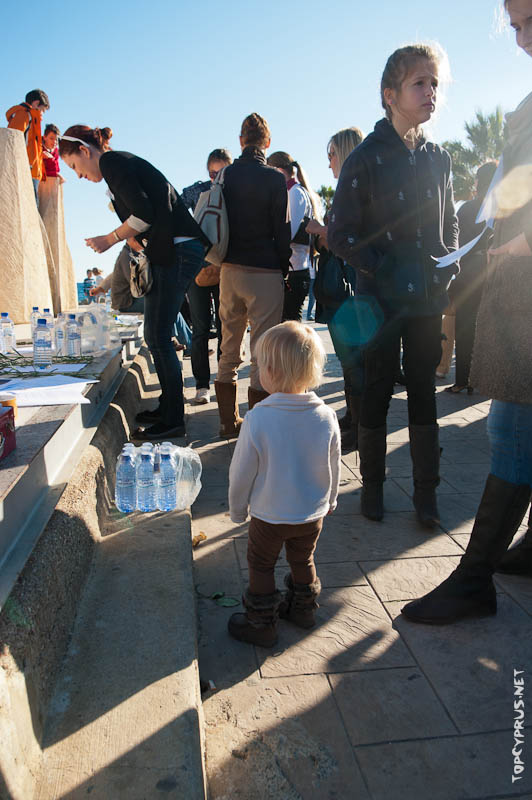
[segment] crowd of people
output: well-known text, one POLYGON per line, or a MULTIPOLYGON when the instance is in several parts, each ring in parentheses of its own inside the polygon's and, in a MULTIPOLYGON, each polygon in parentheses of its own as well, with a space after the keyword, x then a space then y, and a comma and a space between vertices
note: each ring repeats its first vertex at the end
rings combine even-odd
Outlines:
MULTIPOLYGON (((218 365, 214 383, 222 437, 238 437, 230 472, 230 514, 240 524, 251 514, 248 549, 249 585, 244 597, 245 613, 233 615, 228 628, 235 638, 270 647, 276 640, 279 614, 304 628, 312 627, 320 589, 313 556, 324 518, 336 506, 341 448, 358 448, 362 478, 361 513, 375 522, 384 518, 383 486, 386 475, 387 414, 395 382, 403 372, 407 395, 414 506, 421 526, 430 530, 439 525, 438 496, 440 450, 435 380, 442 356, 442 313, 456 316, 456 378, 450 393, 476 389, 493 399, 487 425, 493 458, 467 550, 453 573, 431 593, 406 605, 401 612, 413 622, 444 624, 465 617, 496 613, 493 573, 497 570, 532 574, 532 528, 518 547, 506 552, 530 504, 532 479, 532 188, 529 177, 532 160, 532 94, 508 118, 509 142, 499 164, 478 165, 476 196, 455 212, 450 155, 425 137, 422 128, 435 111, 442 54, 430 46, 417 44, 399 48, 388 57, 381 80, 382 118, 366 138, 356 126, 336 132, 326 145, 329 163, 338 184, 326 217, 298 161, 284 150, 268 155, 272 137, 267 121, 256 112, 245 117, 239 132, 241 154, 234 161, 227 149, 214 149, 207 158, 208 178, 178 192, 160 171, 136 154, 110 149, 111 129, 73 125, 59 137, 59 156, 81 179, 106 182, 120 224, 109 233, 85 240, 97 254, 125 241, 110 284, 123 287, 119 307, 130 308, 127 285, 129 260, 140 250, 150 261, 153 286, 143 299, 145 337, 162 387, 158 407, 138 415, 137 440, 156 441, 185 434, 182 371, 172 341, 175 322, 187 296, 192 333, 191 351, 197 403, 210 402, 209 340, 215 319, 218 365), (327 325, 345 377, 346 414, 340 421, 311 389, 319 386, 325 357, 317 332, 301 323, 304 302, 315 278, 316 320, 327 325), (228 247, 220 269, 203 285, 198 279, 211 243, 192 213, 201 194, 210 190, 214 181, 222 183, 229 230, 228 247), (250 337, 250 380, 247 415, 241 418, 236 384, 247 330, 250 337), (485 229, 481 210, 488 194, 495 223, 458 264, 451 254, 485 229), (274 567, 284 543, 291 570, 284 595, 275 589, 274 567)), ((49 104, 45 94, 29 94, 24 105, 11 110, 10 124, 29 130, 28 151, 34 182, 43 176, 36 150, 40 144, 40 116, 49 104)), ((520 47, 532 56, 532 0, 505 0, 504 6, 520 47)), ((54 166, 57 129, 49 125, 42 144, 54 166)))

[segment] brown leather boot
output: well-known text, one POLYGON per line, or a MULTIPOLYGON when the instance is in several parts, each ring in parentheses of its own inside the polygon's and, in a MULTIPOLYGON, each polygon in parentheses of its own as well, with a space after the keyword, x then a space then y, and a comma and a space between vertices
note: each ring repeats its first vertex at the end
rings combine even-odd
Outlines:
POLYGON ((298 626, 304 628, 312 628, 315 624, 315 611, 319 606, 317 599, 321 591, 321 583, 318 576, 312 584, 298 584, 293 582, 292 574, 285 575, 284 582, 287 588, 287 592, 285 594, 279 610, 279 615, 282 619, 286 619, 298 626))
POLYGON ((214 383, 221 425, 220 430, 220 436, 230 438, 237 437, 243 420, 239 415, 237 399, 237 384, 215 381, 214 383))
POLYGON ((261 595, 251 594, 247 588, 241 600, 247 612, 233 614, 230 618, 228 624, 228 630, 231 635, 238 640, 265 647, 272 647, 277 641, 277 629, 278 611, 282 598, 281 592, 277 591, 268 595, 261 595))
POLYGON ((248 389, 248 410, 251 410, 255 405, 263 400, 269 396, 269 393, 263 390, 252 389, 251 385, 248 389))

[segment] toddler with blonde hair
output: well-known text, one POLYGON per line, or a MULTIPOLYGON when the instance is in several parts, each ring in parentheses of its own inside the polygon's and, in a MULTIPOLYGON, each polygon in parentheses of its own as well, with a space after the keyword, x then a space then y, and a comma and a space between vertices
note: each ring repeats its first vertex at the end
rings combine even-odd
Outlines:
POLYGON ((320 384, 326 357, 322 343, 313 329, 293 320, 272 327, 262 335, 257 344, 256 354, 261 384, 269 395, 245 415, 229 471, 229 505, 232 522, 242 523, 251 515, 248 537, 249 584, 243 596, 245 613, 232 614, 228 626, 230 634, 240 640, 268 647, 277 642, 277 621, 280 616, 305 629, 313 626, 321 584, 316 572, 313 556, 325 516, 336 508, 340 468, 340 437, 336 414, 310 389, 320 384), (287 591, 284 596, 275 587, 274 568, 284 544, 291 572, 285 578, 287 591))

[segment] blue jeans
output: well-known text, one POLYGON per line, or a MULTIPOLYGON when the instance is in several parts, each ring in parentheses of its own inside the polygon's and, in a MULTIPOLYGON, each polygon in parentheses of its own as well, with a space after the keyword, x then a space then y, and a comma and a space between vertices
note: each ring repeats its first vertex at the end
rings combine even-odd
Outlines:
POLYGON ((205 249, 199 240, 191 240, 175 246, 175 261, 173 266, 169 267, 152 264, 153 283, 150 292, 145 297, 144 335, 146 343, 151 352, 161 388, 160 411, 162 422, 170 428, 184 424, 184 404, 181 366, 172 342, 174 331, 174 325, 188 287, 202 266, 205 249))
POLYGON ((501 479, 517 485, 527 484, 532 487, 532 404, 511 403, 493 400, 490 409, 487 426, 491 449, 491 465, 490 472, 501 479))
POLYGON ((218 359, 220 354, 221 338, 221 325, 219 317, 219 285, 200 287, 193 281, 187 293, 191 318, 192 328, 191 365, 196 384, 196 389, 208 389, 210 385, 209 342, 211 327, 211 302, 213 297, 215 306, 216 326, 218 337, 218 359))
POLYGON ((181 313, 178 314, 174 324, 175 334, 178 342, 182 345, 184 345, 187 351, 190 347, 191 343, 192 331, 181 313))
POLYGON ((310 282, 308 298, 307 321, 311 319, 313 315, 312 314, 315 304, 315 298, 313 290, 313 287, 315 279, 311 277, 310 282))

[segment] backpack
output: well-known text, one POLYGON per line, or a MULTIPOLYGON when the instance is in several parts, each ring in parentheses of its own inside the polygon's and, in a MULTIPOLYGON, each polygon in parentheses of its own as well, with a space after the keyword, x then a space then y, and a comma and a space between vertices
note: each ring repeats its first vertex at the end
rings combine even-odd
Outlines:
POLYGON ((212 264, 221 265, 227 252, 229 237, 229 231, 227 211, 223 191, 223 180, 226 166, 218 174, 210 189, 200 195, 194 213, 194 218, 212 245, 205 255, 205 260, 212 264))

